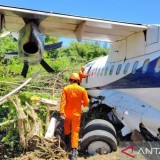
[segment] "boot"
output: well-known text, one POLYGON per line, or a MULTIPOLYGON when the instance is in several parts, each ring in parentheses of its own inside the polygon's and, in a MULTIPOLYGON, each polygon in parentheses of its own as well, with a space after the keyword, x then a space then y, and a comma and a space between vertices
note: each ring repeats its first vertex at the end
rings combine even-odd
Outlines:
POLYGON ((69 160, 77 160, 77 158, 78 152, 76 148, 72 148, 71 157, 71 159, 69 160))
POLYGON ((64 138, 65 145, 68 146, 70 145, 70 135, 65 135, 64 138))

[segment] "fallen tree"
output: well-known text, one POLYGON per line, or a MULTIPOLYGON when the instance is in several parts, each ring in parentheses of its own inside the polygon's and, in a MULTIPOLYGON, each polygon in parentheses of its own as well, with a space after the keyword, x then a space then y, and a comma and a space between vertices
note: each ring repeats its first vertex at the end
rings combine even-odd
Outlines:
MULTIPOLYGON (((31 151, 39 158, 43 158, 48 159, 52 158, 53 159, 59 159, 57 160, 63 159, 67 159, 68 156, 66 152, 62 149, 60 145, 61 141, 60 136, 53 137, 50 139, 45 139, 43 135, 44 135, 47 128, 44 127, 44 121, 43 121, 39 118, 37 113, 41 111, 39 110, 34 110, 35 107, 30 104, 26 102, 26 103, 22 105, 20 100, 18 96, 19 91, 23 88, 35 78, 40 72, 39 70, 38 72, 34 74, 34 76, 25 81, 25 82, 15 89, 10 92, 6 95, 0 98, 0 105, 7 103, 13 106, 16 113, 15 114, 17 115, 15 119, 9 119, 1 123, 0 124, 0 131, 2 127, 4 131, 6 127, 6 132, 5 136, 7 137, 7 131, 10 127, 8 126, 16 126, 14 129, 18 131, 17 133, 19 138, 19 140, 18 140, 21 145, 23 149, 22 150, 26 152, 31 151)), ((41 103, 51 105, 55 105, 58 103, 53 103, 53 101, 41 98, 41 103)), ((48 125, 50 118, 49 110, 49 106, 46 107, 46 111, 47 112, 46 119, 46 125, 48 125)), ((0 153, 0 158, 4 159, 5 151, 5 145, 0 143, 0 148, 3 147, 3 149, 2 149, 4 153, 0 153)), ((3 137, 2 142, 5 141, 3 137)))
POLYGON ((0 126, 8 126, 13 123, 16 123, 17 125, 19 136, 19 141, 20 143, 23 147, 25 151, 31 151, 39 158, 41 158, 50 159, 50 158, 59 160, 62 159, 67 159, 68 155, 61 147, 61 141, 60 136, 53 137, 49 139, 45 139, 43 135, 44 135, 43 123, 40 119, 32 106, 26 102, 26 106, 24 107, 22 107, 20 100, 18 97, 18 95, 14 95, 14 96, 8 98, 8 99, 14 106, 16 110, 17 118, 18 119, 8 121, 0 124, 0 126))

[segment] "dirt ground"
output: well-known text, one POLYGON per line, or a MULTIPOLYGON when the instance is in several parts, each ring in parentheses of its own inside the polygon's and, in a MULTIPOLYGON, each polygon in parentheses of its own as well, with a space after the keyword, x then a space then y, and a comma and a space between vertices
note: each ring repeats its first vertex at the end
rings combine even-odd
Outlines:
MULTIPOLYGON (((118 148, 119 149, 115 152, 109 153, 111 154, 103 155, 97 155, 93 156, 79 155, 77 159, 78 160, 120 160, 120 156, 119 153, 120 155, 120 150, 122 149, 118 148)), ((16 158, 13 159, 15 160, 43 160, 45 159, 40 159, 34 156, 34 153, 29 153, 26 155, 24 155, 20 157, 16 158)), ((62 159, 65 160, 70 160, 68 159, 62 159)))
POLYGON ((120 160, 120 148, 117 148, 119 149, 115 152, 109 153, 111 154, 103 155, 97 155, 88 157, 82 156, 84 157, 78 157, 78 159, 76 160, 120 160))
MULTIPOLYGON (((126 154, 121 153, 122 148, 120 147, 118 147, 116 152, 113 152, 109 154, 105 155, 97 155, 93 156, 79 155, 77 159, 78 160, 133 160, 133 158, 130 157, 125 155, 126 154)), ((28 153, 27 155, 22 155, 21 157, 15 158, 14 159, 15 160, 45 160, 47 159, 42 159, 35 157, 33 152, 30 152, 32 153, 28 153)), ((134 160, 146 160, 146 157, 142 156, 144 155, 139 154, 136 152, 134 152, 134 157, 135 155, 134 160)), ((68 158, 64 158, 62 159, 58 159, 61 160, 69 160, 68 158)), ((51 160, 56 160, 54 159, 48 159, 51 160)), ((14 160, 12 159, 10 159, 10 160, 14 160)))

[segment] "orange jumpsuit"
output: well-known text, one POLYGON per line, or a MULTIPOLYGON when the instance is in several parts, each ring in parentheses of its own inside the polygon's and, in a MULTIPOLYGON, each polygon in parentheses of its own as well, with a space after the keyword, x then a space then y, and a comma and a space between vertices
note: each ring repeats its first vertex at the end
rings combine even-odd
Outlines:
POLYGON ((80 78, 79 84, 80 83, 82 82, 82 78, 86 78, 88 75, 83 73, 82 71, 78 71, 80 72, 78 73, 80 78))
POLYGON ((80 128, 81 112, 81 105, 86 106, 87 106, 89 102, 88 95, 85 89, 77 84, 78 83, 73 83, 65 87, 63 91, 61 96, 60 109, 60 114, 65 114, 66 116, 65 120, 64 121, 64 133, 65 135, 69 135, 71 131, 71 147, 74 148, 78 148, 79 132, 80 128))

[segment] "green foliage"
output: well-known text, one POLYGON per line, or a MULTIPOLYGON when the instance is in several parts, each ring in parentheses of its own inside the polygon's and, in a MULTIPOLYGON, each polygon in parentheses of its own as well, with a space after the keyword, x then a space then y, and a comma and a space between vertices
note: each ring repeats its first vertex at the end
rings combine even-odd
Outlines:
MULTIPOLYGON (((108 49, 105 45, 103 48, 99 46, 98 42, 92 43, 94 42, 87 42, 81 43, 77 42, 73 42, 67 47, 63 47, 59 49, 52 51, 44 52, 44 58, 47 63, 55 70, 56 74, 66 69, 71 68, 69 71, 63 73, 62 78, 62 83, 68 83, 68 78, 71 72, 78 72, 81 66, 94 59, 100 56, 108 55, 108 49)), ((19 97, 21 100, 21 104, 24 108, 26 101, 31 104, 30 97, 34 95, 44 98, 52 99, 52 93, 53 83, 55 79, 53 79, 54 74, 49 74, 44 70, 40 64, 38 65, 30 66, 29 68, 28 77, 30 77, 41 68, 41 74, 34 79, 33 81, 19 92, 19 97)), ((0 63, 0 95, 2 96, 8 93, 17 87, 21 84, 26 80, 20 74, 23 67, 23 64, 20 62, 18 57, 15 57, 8 60, 4 60, 1 58, 0 63)), ((0 107, 0 122, 4 122, 15 119, 17 117, 15 108, 12 103, 7 103, 0 107)), ((4 135, 0 135, 0 140, 4 143, 8 145, 12 148, 14 148, 15 141, 18 139, 18 131, 16 125, 10 125, 6 134, 4 135)), ((3 57, 3 54, 12 51, 17 51, 18 49, 17 45, 17 41, 10 36, 0 39, 0 47, 1 45, 0 54, 0 58, 3 57)), ((46 106, 41 105, 39 109, 38 115, 41 120, 45 123, 46 117, 46 106)), ((58 42, 57 37, 47 36, 45 40, 45 44, 49 44, 58 42)), ((61 86, 57 86, 59 90, 61 86)), ((20 149, 20 145, 16 145, 20 149)), ((58 97, 61 95, 55 95, 58 97)), ((2 130, 6 127, 0 129, 2 130)))
POLYGON ((45 41, 46 45, 47 44, 57 43, 58 42, 58 38, 54 36, 46 36, 45 41))
MULTIPOLYGON (((57 72, 58 72, 63 69, 68 67, 77 66, 77 71, 79 66, 83 65, 89 61, 90 61, 95 58, 101 56, 106 55, 108 54, 108 50, 106 47, 102 48, 99 46, 98 42, 92 43, 94 42, 87 42, 81 43, 77 42, 73 42, 69 45, 71 46, 61 48, 56 50, 50 51, 44 53, 44 58, 53 68, 57 72)), ((23 67, 23 64, 19 61, 18 57, 17 57, 6 60, 1 60, 0 73, 0 80, 7 77, 12 77, 16 78, 17 76, 20 77, 20 74, 23 67)), ((0 51, 0 55, 2 55, 7 52, 18 50, 17 45, 17 41, 16 41, 10 36, 0 39, 1 50, 0 51)), ((34 66, 30 66, 28 74, 28 76, 30 76, 37 71, 42 67, 41 65, 38 65, 34 66)), ((53 36, 47 36, 45 40, 47 45, 48 44, 54 43, 58 42, 58 38, 53 36)))
MULTIPOLYGON (((58 38, 54 36, 48 36, 45 38, 45 42, 46 44, 50 44, 57 43, 58 42, 58 38)), ((45 58, 49 57, 47 58, 55 58, 57 53, 55 50, 49 50, 51 51, 47 51, 44 56, 45 58)))
MULTIPOLYGON (((7 127, 7 131, 6 135, 5 136, 3 135, 5 137, 0 137, 0 141, 1 141, 13 148, 14 144, 14 140, 18 138, 18 133, 17 135, 18 130, 17 126, 12 124, 8 127, 9 126, 3 126, 0 127, 0 131, 5 130, 6 128, 7 127)), ((4 122, 18 118, 17 117, 16 110, 12 103, 9 102, 4 105, 0 107, 0 114, 1 120, 0 122, 4 122)))
POLYGON ((6 36, 8 37, 0 38, 0 44, 1 48, 0 51, 0 55, 1 57, 6 53, 13 51, 17 51, 18 50, 17 41, 13 38, 10 36, 6 36))
MULTIPOLYGON (((68 77, 71 72, 78 72, 81 66, 85 64, 93 59, 100 56, 107 55, 108 53, 108 48, 104 47, 100 47, 98 42, 86 42, 86 41, 82 43, 77 42, 73 42, 67 47, 63 47, 59 49, 52 51, 44 52, 44 58, 45 60, 55 71, 57 73, 68 68, 74 68, 65 73, 64 71, 63 77, 66 82, 68 82, 68 77)), ((23 67, 23 64, 20 62, 18 57, 14 57, 7 60, 5 60, 1 59, 0 64, 1 62, 0 69, 0 95, 4 95, 15 88, 26 80, 20 75, 23 67)), ((39 88, 52 87, 49 83, 43 83, 47 79, 53 75, 46 73, 45 69, 39 64, 39 65, 30 66, 28 72, 28 77, 30 77, 36 72, 40 69, 41 69, 41 75, 44 75, 34 80, 31 84, 30 82, 30 86, 26 86, 25 89, 26 90, 31 93, 39 94, 43 94, 44 97, 48 91, 42 90, 39 88), (38 82, 41 81, 43 82, 38 82)), ((11 36, 8 36, 0 40, 0 43, 1 47, 0 52, 0 56, 2 56, 4 52, 5 53, 18 50, 17 45, 17 41, 12 38, 11 36)), ((47 36, 45 40, 47 45, 48 44, 54 43, 58 42, 58 41, 57 37, 51 36, 47 36)), ((52 94, 52 91, 50 91, 49 94, 52 94)))
POLYGON ((55 58, 66 57, 72 59, 70 58, 75 58, 75 60, 84 59, 88 61, 89 60, 91 60, 97 57, 107 55, 108 53, 108 48, 101 48, 99 45, 92 42, 92 43, 87 42, 83 43, 76 42, 72 42, 69 47, 65 47, 57 50, 53 53, 53 57, 52 55, 51 58, 55 58))

